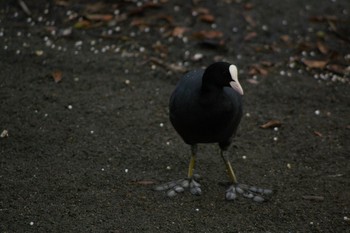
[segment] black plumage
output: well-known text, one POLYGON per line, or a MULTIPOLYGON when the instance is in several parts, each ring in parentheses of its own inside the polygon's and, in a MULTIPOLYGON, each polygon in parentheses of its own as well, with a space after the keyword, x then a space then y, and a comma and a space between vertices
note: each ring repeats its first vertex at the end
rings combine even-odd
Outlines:
POLYGON ((187 144, 192 145, 200 143, 219 143, 221 149, 226 150, 231 143, 236 132, 242 116, 242 97, 240 93, 229 85, 233 80, 229 71, 230 63, 219 62, 211 65, 205 71, 201 70, 197 70, 189 72, 180 80, 171 97, 169 106, 170 112, 170 120, 175 129, 187 144))

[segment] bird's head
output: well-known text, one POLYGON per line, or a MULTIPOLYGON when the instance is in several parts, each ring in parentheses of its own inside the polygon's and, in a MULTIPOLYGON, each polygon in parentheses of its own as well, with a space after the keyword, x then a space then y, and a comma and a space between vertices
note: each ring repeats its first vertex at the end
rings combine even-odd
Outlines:
POLYGON ((206 69, 203 76, 203 81, 206 82, 211 83, 217 86, 226 86, 231 87, 237 92, 241 95, 243 95, 243 90, 239 82, 238 78, 238 74, 237 67, 234 65, 229 63, 223 62, 218 62, 214 63, 208 67, 206 69))

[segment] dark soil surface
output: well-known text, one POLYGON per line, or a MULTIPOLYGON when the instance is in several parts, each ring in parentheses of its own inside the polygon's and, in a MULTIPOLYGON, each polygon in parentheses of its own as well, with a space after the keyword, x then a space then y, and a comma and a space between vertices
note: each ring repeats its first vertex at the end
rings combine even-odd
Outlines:
POLYGON ((350 0, 271 1, 166 1, 75 1, 71 0, 39 1, 2 1, 0 3, 0 134, 0 232, 350 232, 350 171, 349 167, 350 111, 349 65, 350 61, 350 0), (175 132, 168 119, 168 99, 178 80, 186 70, 203 67, 220 60, 237 64, 241 84, 244 90, 244 114, 234 146, 230 150, 233 166, 240 182, 272 188, 275 192, 267 202, 259 203, 243 198, 228 203, 224 197, 226 187, 221 184, 228 180, 216 145, 200 145, 197 171, 202 177, 202 196, 196 197, 187 192, 168 199, 165 193, 152 191, 156 184, 187 176, 190 149, 175 132), (259 126, 277 119, 281 123, 264 129, 259 126))

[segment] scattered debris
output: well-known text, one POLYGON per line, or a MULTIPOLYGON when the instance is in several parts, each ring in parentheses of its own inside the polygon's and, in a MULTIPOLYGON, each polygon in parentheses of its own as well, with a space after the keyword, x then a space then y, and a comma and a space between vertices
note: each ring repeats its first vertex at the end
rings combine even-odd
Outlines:
POLYGON ((56 83, 58 83, 62 81, 62 72, 58 70, 55 71, 51 73, 53 74, 51 75, 55 82, 56 83))
POLYGON ((281 121, 277 120, 271 120, 269 121, 259 127, 265 129, 269 128, 280 127, 282 125, 281 121))
POLYGON ((324 197, 322 196, 315 196, 309 195, 305 195, 301 197, 306 200, 319 201, 324 201, 324 197))
POLYGON ((0 138, 4 138, 9 136, 8 130, 4 129, 0 135, 0 138))
POLYGON ((172 71, 178 73, 176 72, 184 73, 188 71, 184 66, 173 64, 166 63, 166 62, 160 59, 155 57, 151 57, 150 60, 150 61, 167 69, 168 70, 172 71))

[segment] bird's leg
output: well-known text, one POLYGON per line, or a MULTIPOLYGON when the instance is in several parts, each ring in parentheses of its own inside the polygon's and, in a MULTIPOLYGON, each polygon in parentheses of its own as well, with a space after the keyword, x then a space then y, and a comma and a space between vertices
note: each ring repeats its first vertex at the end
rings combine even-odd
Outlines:
POLYGON ((241 184, 238 183, 231 164, 229 160, 225 155, 223 150, 219 150, 222 158, 223 159, 227 169, 227 171, 232 183, 226 191, 226 200, 230 201, 234 200, 240 195, 245 196, 243 197, 249 198, 257 202, 261 202, 265 201, 264 195, 268 195, 272 193, 271 189, 258 188, 258 187, 241 184))
POLYGON ((184 179, 180 179, 175 181, 171 181, 164 184, 159 185, 155 187, 156 192, 157 191, 167 191, 167 195, 168 197, 172 197, 176 195, 178 193, 182 192, 187 188, 189 188, 191 193, 194 195, 201 195, 201 190, 199 180, 199 175, 193 173, 195 166, 197 150, 197 145, 195 144, 191 146, 191 157, 188 170, 188 177, 184 179))

